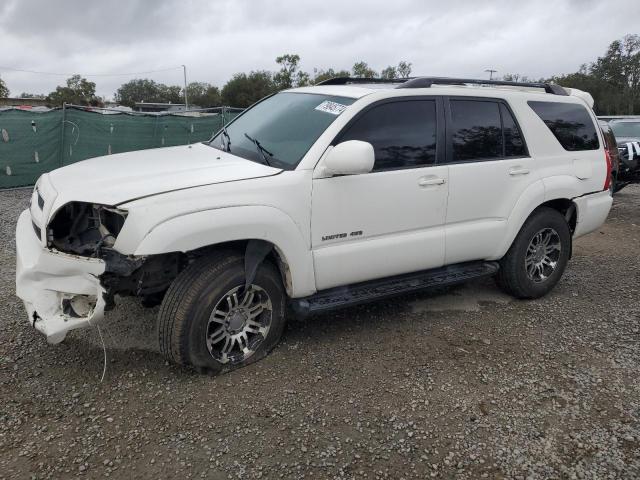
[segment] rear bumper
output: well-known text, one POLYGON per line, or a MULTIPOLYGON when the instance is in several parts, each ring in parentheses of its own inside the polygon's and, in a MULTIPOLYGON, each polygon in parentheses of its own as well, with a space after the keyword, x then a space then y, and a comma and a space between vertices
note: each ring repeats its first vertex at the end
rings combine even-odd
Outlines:
POLYGON ((577 222, 573 237, 576 238, 596 230, 605 222, 611 207, 613 200, 608 190, 596 193, 582 196, 574 199, 577 207, 577 222))
POLYGON ((63 340, 69 330, 85 327, 103 319, 105 302, 103 295, 105 291, 97 277, 105 271, 105 263, 100 259, 80 257, 49 250, 44 248, 34 232, 29 211, 25 209, 19 217, 16 232, 16 294, 24 303, 27 313, 27 320, 40 332, 45 335, 49 343, 58 343, 63 340))

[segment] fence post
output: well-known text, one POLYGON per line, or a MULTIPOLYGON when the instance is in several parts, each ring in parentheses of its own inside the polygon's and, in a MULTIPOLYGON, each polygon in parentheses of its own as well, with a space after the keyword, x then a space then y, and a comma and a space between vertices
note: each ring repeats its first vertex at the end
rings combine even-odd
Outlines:
POLYGON ((64 163, 64 135, 66 115, 66 102, 63 102, 62 111, 61 133, 60 154, 59 162, 59 166, 62 167, 64 163))

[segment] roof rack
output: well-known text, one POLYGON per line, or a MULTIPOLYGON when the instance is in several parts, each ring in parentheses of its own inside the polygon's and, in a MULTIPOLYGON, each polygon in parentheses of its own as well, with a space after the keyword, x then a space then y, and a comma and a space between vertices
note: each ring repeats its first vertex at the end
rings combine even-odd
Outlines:
POLYGON ((401 83, 406 82, 410 78, 388 79, 365 77, 335 77, 322 81, 314 85, 336 85, 359 84, 369 84, 376 83, 380 84, 389 83, 391 84, 396 83, 401 83))
POLYGON ((486 85, 509 86, 533 88, 537 88, 544 89, 546 93, 567 96, 568 94, 564 88, 558 85, 548 83, 532 82, 522 82, 495 80, 474 79, 435 77, 416 77, 400 85, 395 88, 428 88, 434 85, 486 85))
POLYGON ((352 77, 336 77, 319 83, 316 85, 332 85, 365 84, 377 83, 400 84, 395 88, 429 88, 434 85, 485 85, 508 86, 545 89, 543 90, 549 94, 566 96, 570 94, 564 88, 559 85, 539 82, 521 82, 496 80, 473 79, 438 77, 417 77, 393 79, 368 78, 352 77))

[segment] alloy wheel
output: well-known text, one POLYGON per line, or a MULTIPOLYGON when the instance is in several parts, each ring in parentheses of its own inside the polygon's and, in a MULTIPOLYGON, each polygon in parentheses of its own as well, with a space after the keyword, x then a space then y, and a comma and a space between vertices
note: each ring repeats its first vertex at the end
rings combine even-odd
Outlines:
POLYGON ((265 290, 258 286, 252 284, 245 290, 244 286, 238 286, 230 290, 217 302, 209 319, 206 332, 206 344, 211 355, 218 361, 222 363, 239 363, 252 356, 266 338, 270 328, 273 308, 270 297, 265 290))
POLYGON ((552 228, 544 228, 536 233, 532 238, 527 248, 525 259, 525 267, 528 278, 536 283, 542 283, 553 274, 557 266, 561 252, 561 242, 560 237, 556 231, 552 228))

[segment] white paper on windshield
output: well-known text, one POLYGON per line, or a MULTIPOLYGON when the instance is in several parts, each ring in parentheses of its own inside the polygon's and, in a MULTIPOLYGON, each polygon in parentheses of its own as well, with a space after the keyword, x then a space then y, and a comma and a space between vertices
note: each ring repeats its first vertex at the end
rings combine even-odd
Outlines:
POLYGON ((321 111, 338 116, 337 115, 341 114, 348 106, 331 101, 325 100, 314 109, 320 111, 321 111))

